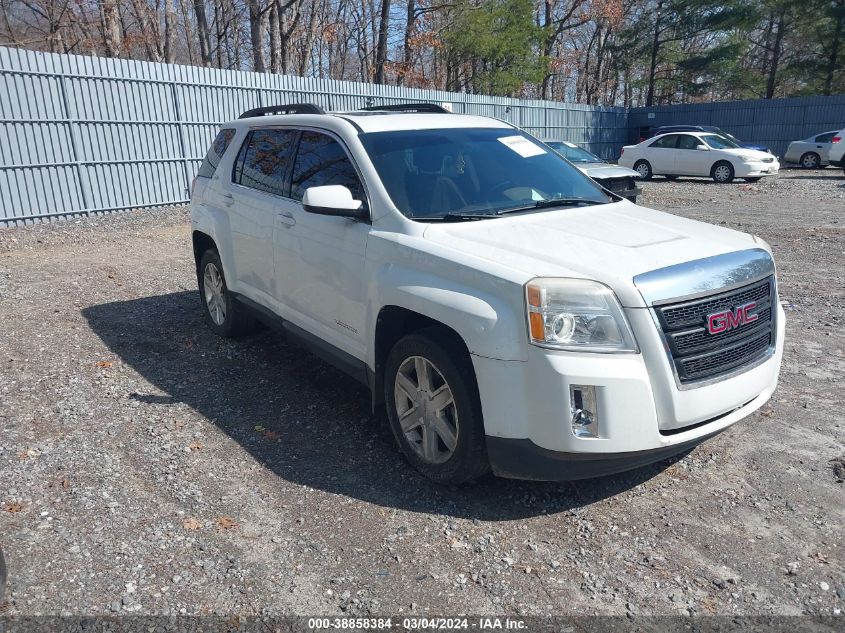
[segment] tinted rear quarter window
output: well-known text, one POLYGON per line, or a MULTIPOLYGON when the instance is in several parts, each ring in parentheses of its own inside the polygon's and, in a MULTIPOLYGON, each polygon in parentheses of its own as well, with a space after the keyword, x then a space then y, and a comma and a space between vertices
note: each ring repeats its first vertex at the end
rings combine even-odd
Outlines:
POLYGON ((333 185, 343 185, 350 189, 354 199, 364 201, 364 191, 357 173, 339 142, 328 135, 312 131, 303 131, 301 137, 291 180, 291 197, 297 200, 301 200, 307 188, 316 186, 333 185))
POLYGON ((287 196, 285 180, 297 134, 296 130, 269 130, 257 130, 250 132, 240 150, 233 169, 233 182, 260 191, 281 196, 287 196))
POLYGON ((203 161, 198 171, 198 176, 207 178, 211 178, 230 143, 235 135, 235 129, 222 129, 216 136, 203 161))

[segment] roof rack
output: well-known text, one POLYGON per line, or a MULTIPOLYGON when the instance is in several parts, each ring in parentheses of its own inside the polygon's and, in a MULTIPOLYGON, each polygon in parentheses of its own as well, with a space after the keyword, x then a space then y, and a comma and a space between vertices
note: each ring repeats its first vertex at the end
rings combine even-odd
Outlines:
POLYGON ((262 107, 248 110, 241 114, 238 118, 243 119, 268 115, 289 114, 325 114, 324 110, 315 104, 307 103, 301 103, 299 104, 291 104, 262 107))
POLYGON ((429 113, 450 113, 450 111, 439 105, 432 103, 403 103, 399 104, 387 104, 375 106, 369 106, 359 109, 363 111, 385 111, 429 113))

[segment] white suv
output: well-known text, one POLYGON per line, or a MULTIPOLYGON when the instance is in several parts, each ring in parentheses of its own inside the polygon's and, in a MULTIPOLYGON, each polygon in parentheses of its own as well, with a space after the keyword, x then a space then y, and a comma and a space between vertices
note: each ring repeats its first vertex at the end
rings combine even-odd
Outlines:
POLYGON ((453 114, 424 103, 373 110, 329 114, 310 104, 253 110, 221 128, 192 187, 192 231, 200 294, 209 326, 223 337, 247 332, 257 320, 279 325, 370 388, 374 411, 384 407, 401 452, 420 472, 440 483, 460 483, 490 471, 501 476, 549 480, 575 479, 623 471, 685 451, 750 414, 768 400, 776 386, 783 347, 785 317, 777 299, 775 268, 769 246, 757 237, 639 207, 603 189, 533 137, 498 119, 453 114))

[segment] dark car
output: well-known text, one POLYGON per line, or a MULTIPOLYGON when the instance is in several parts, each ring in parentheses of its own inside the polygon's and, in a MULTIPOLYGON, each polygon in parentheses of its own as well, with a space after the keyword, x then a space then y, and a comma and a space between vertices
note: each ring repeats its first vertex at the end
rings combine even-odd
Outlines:
POLYGON ((609 164, 599 157, 571 142, 555 140, 548 140, 544 143, 554 150, 572 163, 581 171, 607 189, 635 203, 638 195, 642 192, 636 183, 641 177, 638 172, 616 165, 609 164))
POLYGON ((729 133, 724 131, 717 127, 713 126, 679 125, 674 125, 670 126, 663 126, 651 129, 647 138, 662 134, 682 132, 699 131, 718 134, 729 139, 741 147, 746 149, 750 149, 772 153, 768 147, 757 144, 744 142, 738 139, 729 133))

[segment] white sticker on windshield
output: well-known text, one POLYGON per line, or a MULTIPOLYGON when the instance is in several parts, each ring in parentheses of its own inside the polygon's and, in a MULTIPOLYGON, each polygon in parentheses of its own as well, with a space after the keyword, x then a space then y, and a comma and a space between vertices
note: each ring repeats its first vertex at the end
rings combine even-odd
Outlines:
POLYGON ((516 135, 498 138, 497 140, 505 145, 521 156, 526 158, 547 153, 544 149, 522 136, 516 135))

